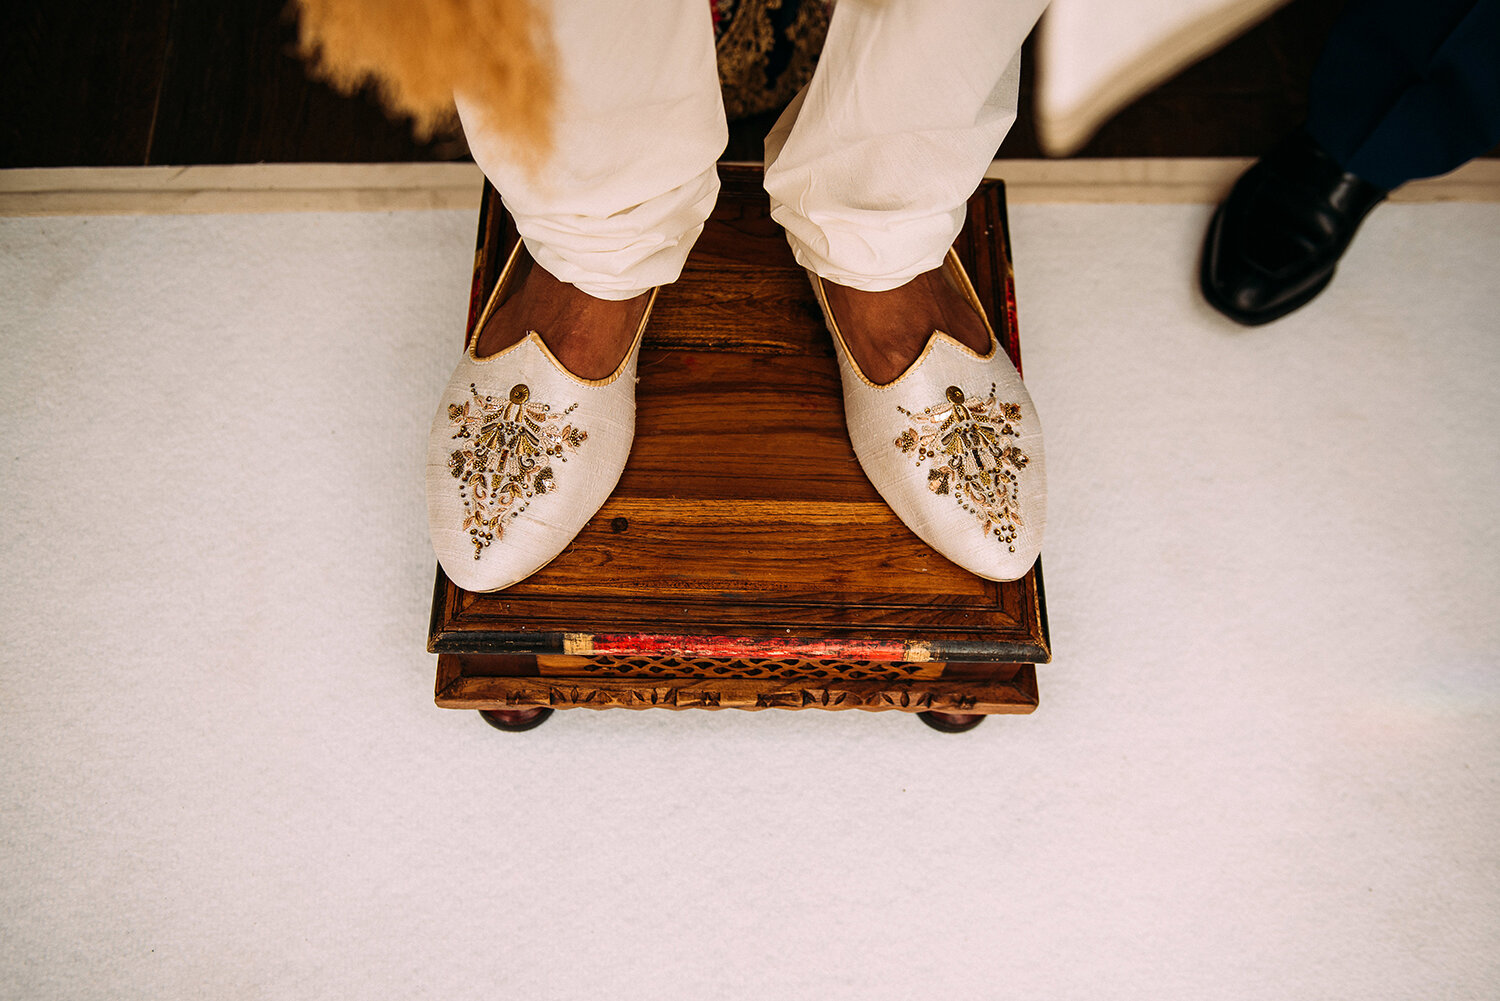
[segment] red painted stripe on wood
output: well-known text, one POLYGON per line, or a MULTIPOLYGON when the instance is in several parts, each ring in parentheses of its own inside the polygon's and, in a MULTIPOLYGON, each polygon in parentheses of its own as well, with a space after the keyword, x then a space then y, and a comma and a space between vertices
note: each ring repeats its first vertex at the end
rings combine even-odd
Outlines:
POLYGON ((597 634, 592 637, 592 654, 597 655, 638 655, 735 659, 750 658, 805 658, 884 661, 908 661, 916 651, 901 642, 866 640, 806 639, 795 638, 775 639, 705 635, 617 634, 597 634))

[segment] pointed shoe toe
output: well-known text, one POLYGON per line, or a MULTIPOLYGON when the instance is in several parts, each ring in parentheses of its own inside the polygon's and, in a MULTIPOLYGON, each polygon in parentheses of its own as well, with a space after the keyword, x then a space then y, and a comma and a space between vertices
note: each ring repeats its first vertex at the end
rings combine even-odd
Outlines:
MULTIPOLYGON (((924 542, 958 565, 983 578, 1001 581, 1020 579, 1029 571, 1040 553, 1045 525, 1045 460, 1039 419, 1025 386, 985 318, 991 349, 982 356, 945 334, 936 332, 915 362, 896 380, 879 386, 866 378, 852 357, 829 307, 819 278, 810 276, 837 350, 844 394, 846 420, 854 452, 870 481, 899 518, 924 542)), ((980 316, 985 314, 955 254, 950 251, 945 265, 980 316)))
MULTIPOLYGON (((565 370, 535 333, 491 356, 477 358, 470 343, 442 395, 429 435, 426 481, 430 535, 440 564, 451 582, 472 593, 502 590, 530 576, 560 554, 607 500, 624 469, 634 439, 636 366, 649 306, 634 341, 618 369, 605 380, 584 380, 565 370)), ((473 333, 474 338, 499 300, 515 259, 514 253, 473 333)))

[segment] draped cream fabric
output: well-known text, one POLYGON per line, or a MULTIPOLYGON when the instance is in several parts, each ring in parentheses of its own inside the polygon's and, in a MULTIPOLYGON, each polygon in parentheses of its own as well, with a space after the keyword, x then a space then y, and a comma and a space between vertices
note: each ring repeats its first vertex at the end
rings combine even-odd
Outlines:
MULTIPOLYGON (((1017 54, 1041 11, 1044 0, 843 0, 834 11, 816 76, 766 136, 765 181, 775 221, 784 227, 799 264, 832 281, 869 292, 885 291, 939 266, 963 223, 966 204, 1016 116, 1020 72, 1017 54)), ((504 137, 473 121, 474 104, 463 91, 458 102, 473 158, 500 193, 534 259, 553 275, 600 299, 624 299, 676 280, 719 190, 716 164, 728 136, 716 72, 711 20, 704 0, 651 0, 650 5, 620 5, 614 0, 556 0, 548 5, 554 30, 559 100, 553 127, 555 149, 538 173, 522 168, 504 137)))
MULTIPOLYGON (((412 117, 419 133, 428 133, 452 116, 452 93, 464 92, 492 130, 509 141, 521 157, 535 164, 549 151, 557 97, 554 42, 546 0, 294 0, 300 15, 300 47, 315 73, 346 91, 373 84, 391 111, 412 117)), ((1038 51, 1037 128, 1044 150, 1059 157, 1077 150, 1117 109, 1274 11, 1287 0, 1053 0, 1042 22, 1038 51)), ((630 5, 634 16, 651 16, 648 5, 630 5)), ((862 0, 894 6, 906 0, 862 0)))
POLYGON ((1287 0, 1052 0, 1040 24, 1035 117, 1039 139, 1048 154, 1063 157, 1076 151, 1120 108, 1273 12, 1287 0))

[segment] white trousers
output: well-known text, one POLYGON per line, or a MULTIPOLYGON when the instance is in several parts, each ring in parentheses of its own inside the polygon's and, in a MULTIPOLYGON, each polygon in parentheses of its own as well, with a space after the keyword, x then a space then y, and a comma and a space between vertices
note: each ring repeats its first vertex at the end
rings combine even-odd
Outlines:
MULTIPOLYGON (((890 290, 939 265, 963 224, 966 204, 1016 116, 1020 47, 1047 0, 838 0, 814 77, 781 117, 766 139, 765 188, 798 262, 829 281, 868 291, 890 290)), ((480 122, 463 94, 455 95, 474 158, 499 193, 535 261, 553 275, 598 298, 619 300, 676 280, 719 192, 715 163, 728 141, 707 0, 552 0, 549 9, 560 66, 554 153, 539 172, 528 172, 480 122)))

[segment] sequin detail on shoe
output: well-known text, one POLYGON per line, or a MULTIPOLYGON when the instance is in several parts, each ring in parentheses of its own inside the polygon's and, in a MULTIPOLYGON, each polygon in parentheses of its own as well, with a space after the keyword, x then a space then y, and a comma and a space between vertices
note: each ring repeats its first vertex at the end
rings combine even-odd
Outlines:
POLYGON ((1023 411, 1019 405, 998 400, 992 383, 987 400, 969 400, 957 385, 946 388, 946 402, 915 413, 900 406, 896 408, 914 422, 894 442, 903 454, 915 454, 918 467, 931 458, 927 487, 935 494, 950 495, 965 510, 974 514, 986 532, 1015 552, 1014 541, 1021 525, 1018 473, 1028 464, 1028 456, 1007 439, 1016 438, 1023 411))
POLYGON ((526 384, 516 384, 500 402, 490 395, 481 396, 471 383, 471 401, 448 406, 449 421, 457 428, 451 439, 464 443, 449 456, 449 471, 458 481, 464 508, 463 525, 475 547, 474 559, 479 559, 484 549, 503 534, 504 526, 526 510, 533 498, 555 489, 552 460, 564 461, 587 440, 587 431, 562 421, 579 405, 575 403, 555 414, 549 404, 532 401, 526 384))

